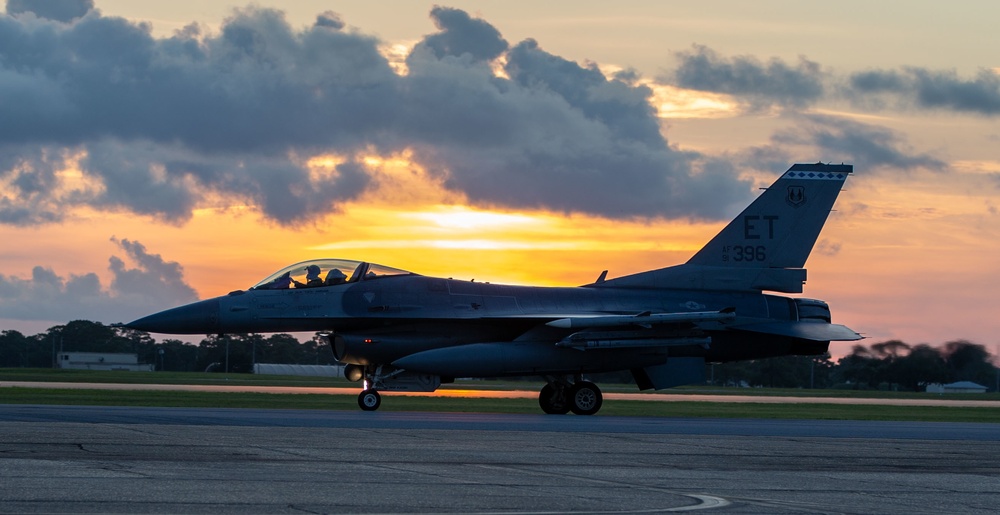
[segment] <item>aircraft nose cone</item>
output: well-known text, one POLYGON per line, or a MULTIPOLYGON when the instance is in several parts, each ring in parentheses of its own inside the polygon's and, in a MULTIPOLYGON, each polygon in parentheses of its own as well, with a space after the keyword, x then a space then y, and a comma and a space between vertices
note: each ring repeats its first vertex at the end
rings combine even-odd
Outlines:
POLYGON ((219 320, 220 308, 219 299, 209 299, 159 312, 125 324, 128 328, 149 332, 169 334, 211 334, 221 332, 219 320))

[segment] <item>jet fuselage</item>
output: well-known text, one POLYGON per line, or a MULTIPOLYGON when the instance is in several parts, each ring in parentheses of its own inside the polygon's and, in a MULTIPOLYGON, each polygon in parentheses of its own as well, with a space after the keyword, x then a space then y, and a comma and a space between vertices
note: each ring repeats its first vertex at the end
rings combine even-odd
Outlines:
POLYGON ((599 388, 582 377, 587 373, 629 370, 640 389, 659 389, 704 381, 706 363, 790 355, 816 355, 826 352, 830 341, 854 341, 863 337, 845 326, 833 324, 826 302, 774 294, 800 294, 807 276, 804 266, 852 165, 795 164, 684 264, 608 279, 606 270, 593 284, 577 287, 512 286, 424 276, 378 264, 340 259, 313 260, 283 268, 247 290, 164 311, 127 324, 145 331, 188 334, 315 331, 327 340, 349 379, 365 382, 358 405, 367 411, 379 408, 379 390, 432 390, 451 378, 538 375, 547 381, 538 398, 545 413, 595 414, 602 402, 599 388))

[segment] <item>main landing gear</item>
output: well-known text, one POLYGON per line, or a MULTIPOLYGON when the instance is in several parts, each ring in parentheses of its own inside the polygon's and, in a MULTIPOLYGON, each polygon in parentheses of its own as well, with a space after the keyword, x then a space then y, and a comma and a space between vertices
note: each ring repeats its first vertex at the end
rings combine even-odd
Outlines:
POLYGON ((603 402, 603 397, 597 385, 591 382, 578 379, 572 384, 565 379, 556 379, 548 382, 542 389, 539 395, 539 403, 542 410, 548 414, 565 414, 571 411, 578 415, 592 415, 599 411, 603 402))
MULTIPOLYGON (((385 365, 366 365, 348 364, 343 371, 347 379, 353 381, 363 381, 363 389, 358 397, 358 406, 365 411, 374 411, 379 409, 382 400, 379 391, 387 388, 396 391, 418 391, 433 392, 441 385, 440 376, 429 376, 411 373, 385 365)), ((603 396, 598 386, 590 381, 585 381, 579 374, 574 377, 566 376, 546 376, 547 383, 541 390, 539 396, 539 405, 546 414, 566 414, 570 412, 579 415, 593 415, 599 411, 603 402, 603 396)))

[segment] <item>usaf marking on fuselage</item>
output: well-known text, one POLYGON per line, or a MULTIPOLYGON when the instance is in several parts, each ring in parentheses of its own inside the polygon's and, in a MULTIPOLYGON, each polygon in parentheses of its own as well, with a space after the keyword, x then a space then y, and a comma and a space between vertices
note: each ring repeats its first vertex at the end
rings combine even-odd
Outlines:
POLYGON ((605 270, 594 283, 578 287, 538 287, 502 285, 429 277, 373 263, 340 259, 313 260, 286 267, 247 289, 154 314, 127 324, 130 328, 159 333, 186 334, 315 331, 327 340, 349 379, 364 382, 358 405, 365 410, 378 409, 382 390, 432 391, 457 377, 542 376, 546 381, 538 400, 545 413, 595 414, 602 405, 601 389, 583 377, 593 373, 630 370, 640 390, 659 389, 705 381, 705 363, 794 355, 817 355, 826 352, 830 341, 849 341, 863 338, 845 326, 832 324, 829 307, 822 301, 764 292, 801 294, 806 277, 805 262, 848 175, 854 171, 852 165, 795 164, 685 264, 609 279, 605 270))

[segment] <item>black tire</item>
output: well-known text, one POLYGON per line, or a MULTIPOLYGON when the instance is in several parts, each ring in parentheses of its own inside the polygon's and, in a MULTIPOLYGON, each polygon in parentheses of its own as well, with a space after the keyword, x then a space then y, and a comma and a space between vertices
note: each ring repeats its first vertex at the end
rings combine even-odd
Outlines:
POLYGON ((378 409, 381 403, 381 395, 375 390, 370 389, 360 392, 358 399, 358 404, 361 409, 365 411, 374 411, 378 409))
POLYGON ((566 397, 566 389, 555 385, 552 383, 547 383, 541 390, 539 397, 539 404, 542 410, 547 414, 565 414, 570 411, 570 407, 566 397))
POLYGON ((567 404, 572 412, 578 415, 593 415, 599 411, 603 402, 603 397, 599 388, 593 383, 586 381, 580 381, 573 385, 569 392, 568 400, 567 404))

